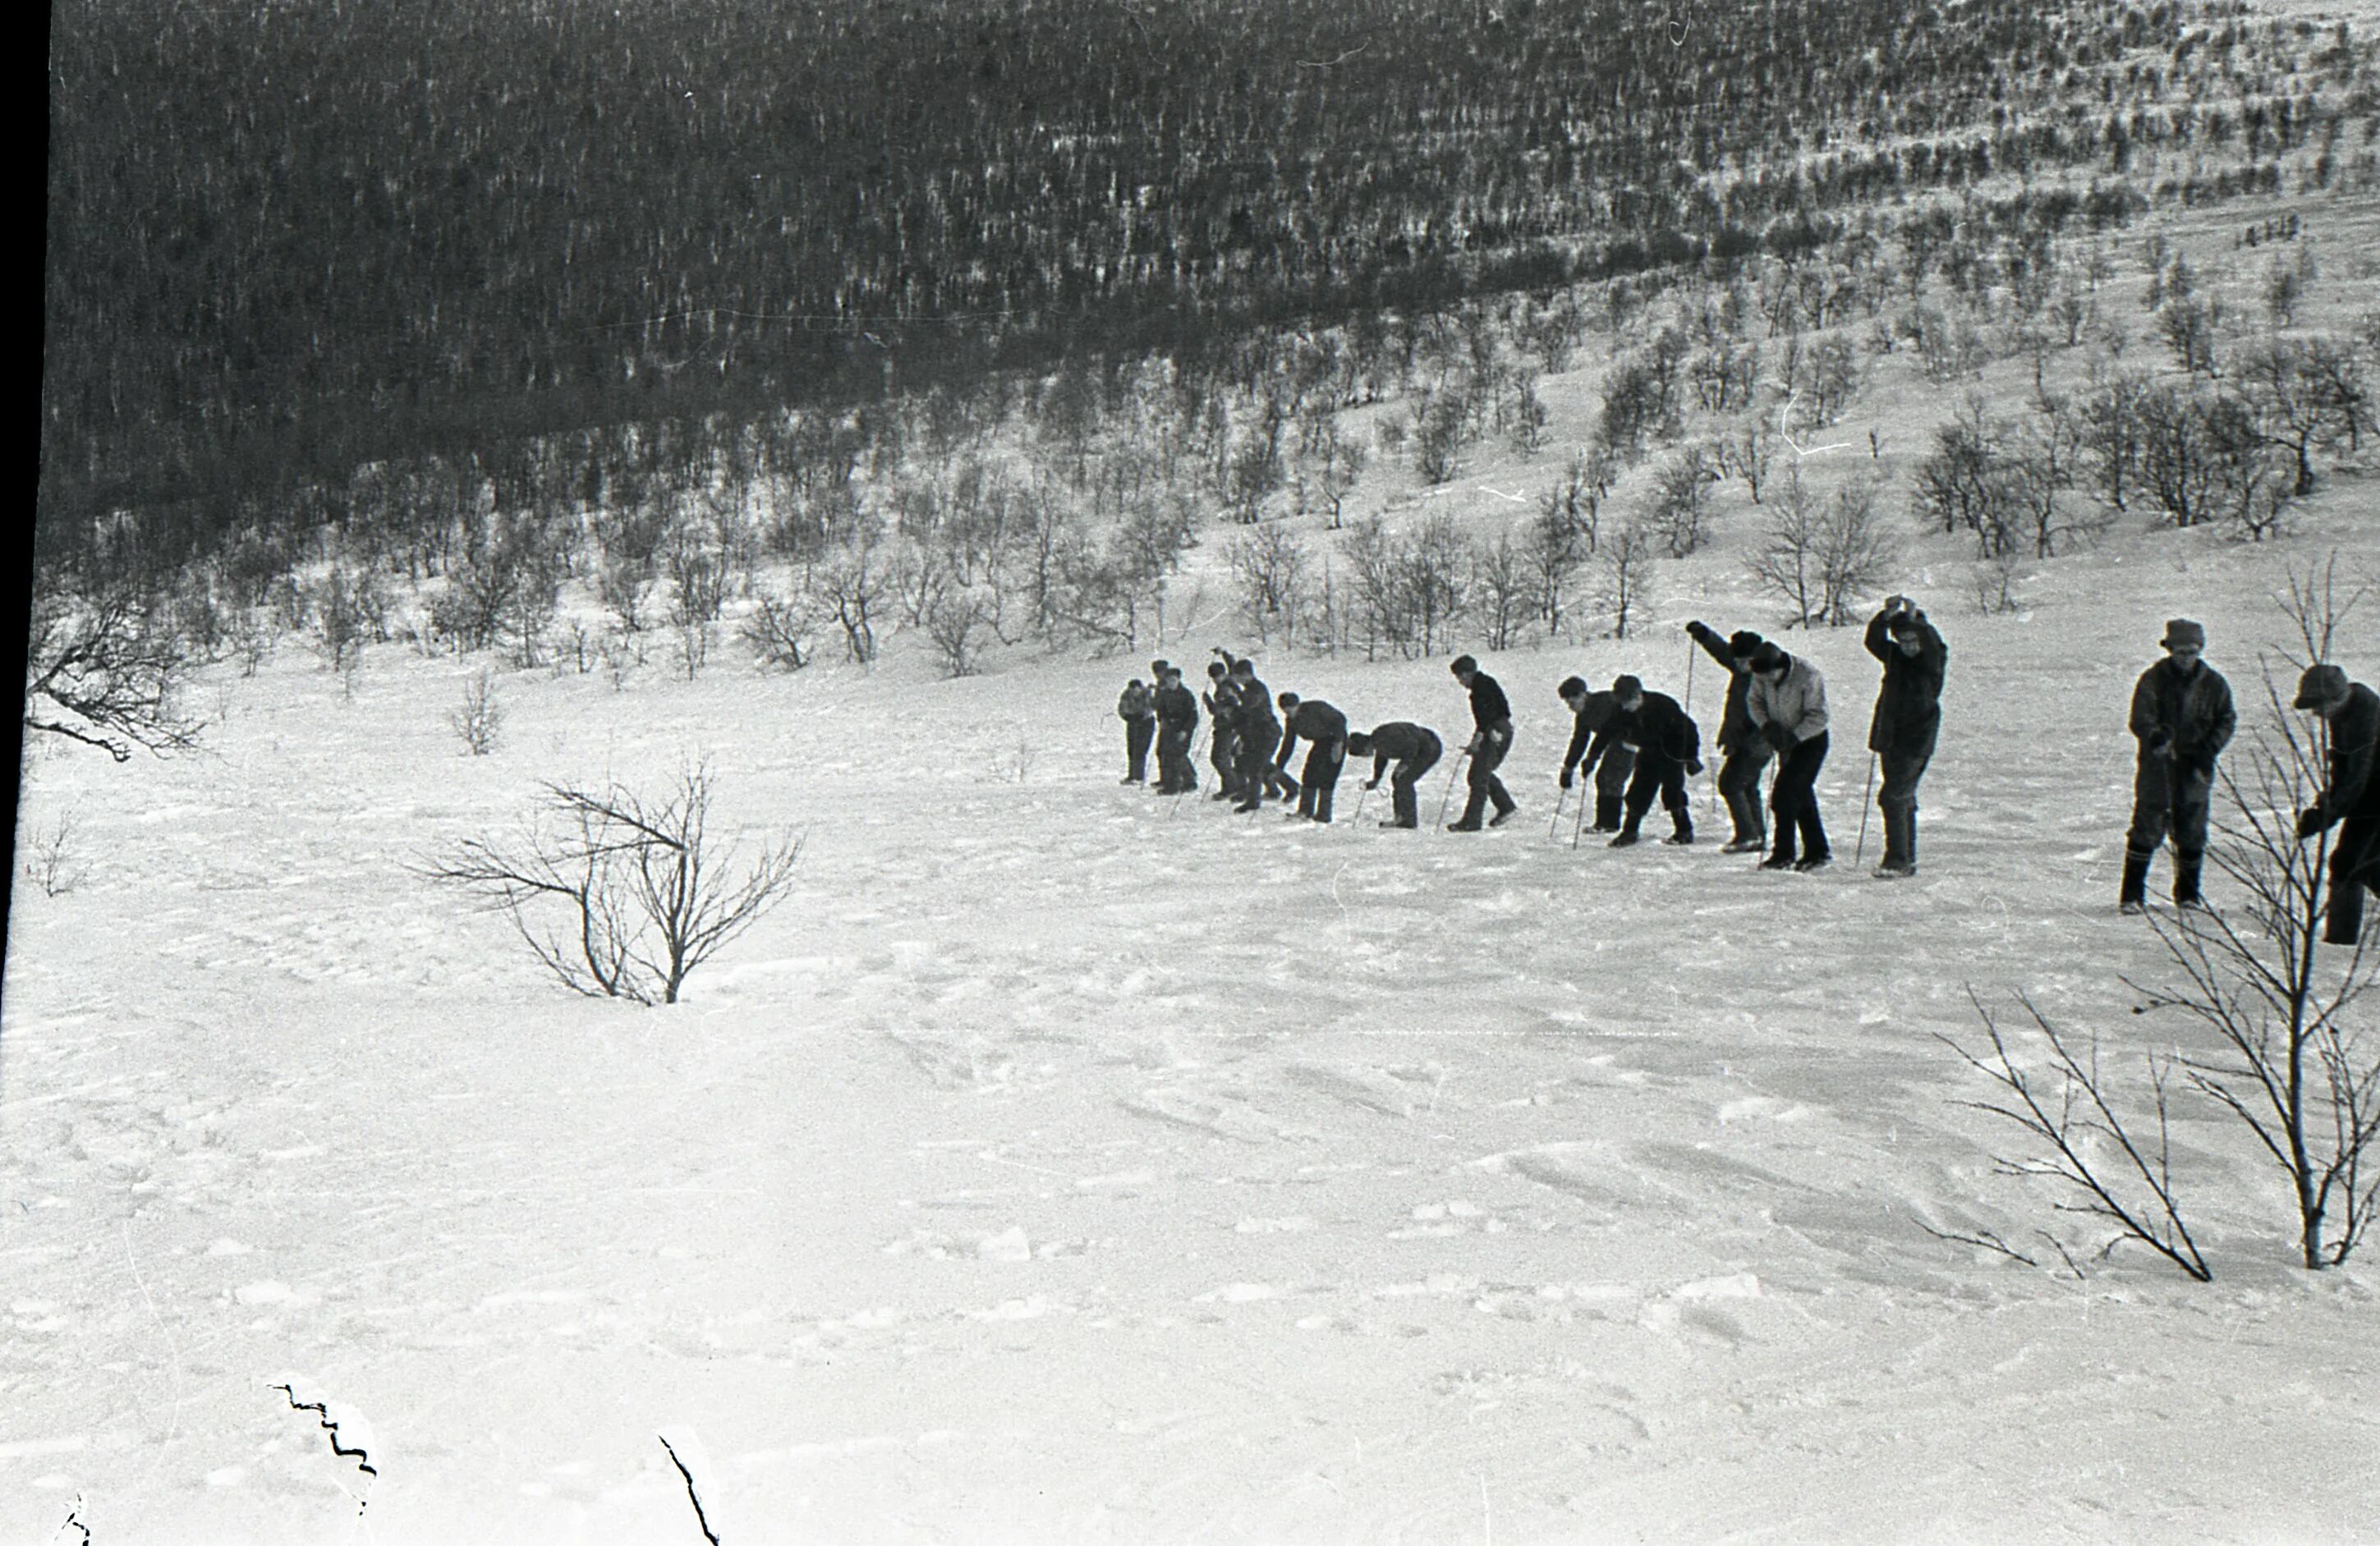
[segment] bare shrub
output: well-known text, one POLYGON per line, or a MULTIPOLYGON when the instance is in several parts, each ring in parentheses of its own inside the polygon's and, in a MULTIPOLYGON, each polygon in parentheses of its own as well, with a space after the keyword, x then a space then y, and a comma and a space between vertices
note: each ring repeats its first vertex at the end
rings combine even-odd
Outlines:
POLYGON ((85 589, 64 578, 41 578, 33 585, 27 647, 22 726, 106 751, 117 762, 128 761, 136 745, 160 755, 194 748, 203 725, 182 711, 179 700, 192 665, 187 645, 132 587, 121 584, 85 589))
POLYGON ((1595 598, 1601 614, 1610 620, 1612 638, 1625 640, 1632 628, 1640 624, 1653 591, 1660 538, 1639 522, 1632 521, 1600 548, 1596 557, 1595 598))
POLYGON ((771 842, 742 868, 734 868, 738 844, 721 840, 710 828, 715 780, 706 764, 686 769, 667 794, 655 799, 613 783, 599 790, 547 783, 535 813, 516 839, 468 839, 447 856, 426 863, 419 873, 431 881, 458 887, 505 913, 541 964, 574 992, 648 1005, 675 1003, 687 976, 783 899, 801 844, 798 839, 771 842))
POLYGON ((465 683, 461 704, 449 712, 449 723, 471 756, 488 755, 494 748, 506 714, 497 697, 492 672, 483 670, 475 672, 465 683))
POLYGON ((89 867, 82 856, 82 830, 79 813, 70 807, 50 816, 28 821, 17 839, 23 874, 47 896, 54 899, 72 892, 88 877, 89 867))
POLYGON ((788 595, 762 589, 739 624, 739 636, 759 664, 792 670, 803 670, 809 662, 817 620, 806 594, 798 592, 788 595))

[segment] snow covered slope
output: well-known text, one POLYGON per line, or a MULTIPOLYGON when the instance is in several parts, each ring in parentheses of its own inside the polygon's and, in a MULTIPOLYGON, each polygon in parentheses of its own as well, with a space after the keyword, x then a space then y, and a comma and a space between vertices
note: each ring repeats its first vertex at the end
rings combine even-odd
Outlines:
MULTIPOLYGON (((60 897, 18 882, 1 1043, 0 1540, 230 1542, 700 1541, 688 1474, 721 1540, 746 1541, 2353 1541, 2380 1528, 2380 1250, 2321 1276, 2292 1269, 2282 1184, 2231 1122, 2190 1107, 2176 1166, 2217 1277, 2203 1287, 2129 1249, 2076 1280, 1929 1234, 2082 1228, 1994 1165, 2022 1140, 1961 1103, 1987 1093, 1937 1037, 1976 1038, 1968 989, 2002 1007, 2016 990, 2129 1061, 2185 1028, 2135 1018, 2118 973, 2160 971, 2153 936, 2112 909, 2130 786, 2125 698, 2168 614, 2200 617, 2254 721, 2256 649, 2287 635, 2269 593, 2335 543, 2368 575, 2380 543, 2341 498, 2326 531, 2263 550, 2164 533, 2046 566, 2026 617, 1975 616, 1960 564, 1913 584, 1953 650, 1942 749, 1924 789, 1921 876, 1888 886, 1853 867, 1875 671, 1851 629, 1798 641, 1829 675, 1839 728, 1821 791, 1841 864, 1819 876, 1765 875, 1717 850, 1707 777, 1694 784, 1703 847, 1572 848, 1549 774, 1566 730, 1554 682, 1630 670, 1682 695, 1686 617, 1766 628, 1771 614, 1730 594, 1674 597, 1643 639, 1488 658, 1519 707, 1515 822, 1480 837, 1383 831, 1352 784, 1330 829, 1123 789, 1114 692, 1143 663, 1048 661, 936 683, 917 660, 768 678, 722 664, 696 682, 507 676, 500 750, 467 758, 446 723, 467 668, 387 652, 348 698, 301 658, 220 681, 207 755, 162 764, 52 755, 31 768, 27 823, 71 810, 87 876, 60 897), (544 976, 502 923, 418 880, 411 866, 465 835, 506 830, 547 778, 664 781, 690 754, 710 756, 731 822, 807 833, 793 898, 660 1010, 573 998, 544 976)), ((1269 683, 1461 737, 1466 714, 1444 665, 1296 658, 1262 660, 1269 683)), ((1704 661, 1691 707, 1713 728, 1720 687, 1704 661)), ((2380 676, 2367 627, 2345 663, 2380 676)), ((1220 631, 1163 646, 1198 661, 1220 631)))

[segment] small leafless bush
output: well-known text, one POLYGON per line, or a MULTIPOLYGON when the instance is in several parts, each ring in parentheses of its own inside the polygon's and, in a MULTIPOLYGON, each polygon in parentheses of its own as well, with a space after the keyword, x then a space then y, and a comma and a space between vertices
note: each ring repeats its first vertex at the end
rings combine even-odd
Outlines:
POLYGON ((82 857, 82 830, 78 812, 70 808, 50 816, 29 821, 18 839, 22 873, 48 897, 55 898, 69 894, 88 877, 88 865, 82 857))
POLYGON ((496 696, 493 673, 484 670, 475 672, 465 683, 461 704, 449 712, 449 723, 472 756, 484 756, 493 751, 506 713, 496 696))

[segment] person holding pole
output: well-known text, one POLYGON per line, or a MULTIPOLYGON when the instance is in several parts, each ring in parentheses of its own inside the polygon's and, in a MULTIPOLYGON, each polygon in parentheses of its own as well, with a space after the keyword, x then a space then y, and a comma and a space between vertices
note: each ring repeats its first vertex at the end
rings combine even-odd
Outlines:
MULTIPOLYGON (((1619 708, 1611 691, 1591 692, 1583 679, 1572 675, 1559 684, 1558 694, 1575 718, 1573 732, 1559 769, 1559 786, 1565 791, 1572 786, 1573 773, 1586 755, 1590 743, 1619 708)), ((1636 756, 1634 747, 1624 741, 1607 745, 1599 762, 1593 763, 1596 806, 1593 830, 1614 833, 1621 831, 1623 802, 1636 756)))
POLYGON ((1868 747, 1881 764, 1883 783, 1875 799, 1885 827, 1885 854, 1875 875, 1880 878, 1903 878, 1915 875, 1917 789, 1935 749, 1940 719, 1939 702, 1947 670, 1947 648, 1938 633, 1907 596, 1892 596, 1866 627, 1864 647, 1882 664, 1883 675, 1868 736, 1868 747))
POLYGON ((2200 888, 2215 765, 2237 726, 2228 682, 2203 658, 2206 637, 2204 626, 2189 619, 2168 621, 2160 645, 2168 653, 2137 679, 2128 723, 2138 743, 2133 808, 2119 902, 2120 913, 2143 913, 2146 876, 2156 852, 2170 833, 2176 852, 2173 899, 2180 907, 2203 907, 2200 888))
POLYGON ((1159 727, 1158 743, 1159 778, 1156 793, 1177 794, 1196 790, 1196 782, 1190 758, 1191 744, 1199 719, 1196 700, 1183 684, 1180 670, 1160 661, 1154 707, 1159 727))
POLYGON ((2380 695, 2368 686, 2350 681, 2342 667, 2319 663, 2304 671, 2292 707, 2316 712, 2329 724, 2327 782, 2319 797, 2300 815, 2296 833, 2302 841, 2336 824, 2341 829, 2331 857, 2324 943, 2354 946, 2361 936, 2364 892, 2380 893, 2380 695))
POLYGON ((1373 775, 1363 787, 1367 791, 1378 787, 1392 758, 1396 767, 1391 780, 1393 817, 1379 824, 1384 827, 1415 828, 1418 827, 1416 785, 1442 755, 1442 742, 1434 731, 1411 722, 1392 721, 1378 726, 1372 732, 1351 732, 1345 747, 1352 757, 1375 757, 1373 775))
POLYGON ((1694 836, 1684 783, 1688 773, 1701 771, 1699 729, 1676 700, 1659 693, 1648 693, 1635 676, 1623 674, 1613 682, 1614 713, 1597 733, 1585 759, 1590 768, 1617 747, 1634 745, 1633 775, 1624 795, 1625 823, 1609 846, 1630 847, 1640 841, 1639 827, 1657 793, 1673 819, 1673 834, 1664 841, 1679 845, 1692 844, 1694 836))
POLYGON ((1475 731, 1464 751, 1469 759, 1468 797, 1463 816, 1447 829, 1472 833, 1482 829, 1482 815, 1491 801, 1497 813, 1485 825, 1500 825, 1516 812, 1516 803, 1495 772, 1509 752, 1513 740, 1513 722, 1508 697, 1495 679, 1479 670, 1474 657, 1464 654, 1451 662, 1451 671, 1468 692, 1475 720, 1475 731))
POLYGON ((1148 755, 1155 738, 1157 720, 1152 694, 1136 677, 1131 680, 1118 700, 1117 714, 1125 724, 1127 738, 1127 773, 1120 782, 1126 784, 1145 784, 1148 755))
POLYGON ((1284 768, 1302 736, 1311 746, 1297 784, 1297 805, 1293 815, 1326 824, 1331 823, 1333 796, 1346 754, 1348 723, 1343 713, 1323 700, 1302 700, 1295 693, 1284 692, 1278 698, 1284 731, 1273 764, 1277 770, 1284 768))
POLYGON ((1210 685, 1204 697, 1212 731, 1208 757, 1218 779, 1218 789, 1209 798, 1217 800, 1237 800, 1238 791, 1236 769, 1237 751, 1236 722, 1237 696, 1229 671, 1230 656, 1219 647, 1216 653, 1223 658, 1209 663, 1207 669, 1210 685))
POLYGON ((1271 768, 1271 758, 1282 733, 1268 687, 1255 675, 1251 662, 1244 657, 1232 659, 1230 676, 1235 702, 1234 718, 1238 749, 1233 765, 1239 798, 1232 809, 1243 815, 1259 810, 1269 785, 1286 784, 1290 792, 1295 792, 1295 783, 1271 768))
POLYGON ((1754 681, 1744 700, 1750 719, 1780 760, 1769 800, 1774 829, 1773 848, 1761 868, 1809 872, 1828 866, 1831 858, 1814 785, 1827 755, 1830 738, 1823 675, 1806 660, 1790 655, 1772 642, 1763 642, 1751 659, 1754 681))
POLYGON ((1773 751, 1744 707, 1752 681, 1751 659, 1765 641, 1757 633, 1741 630, 1723 639, 1714 629, 1700 622, 1687 623, 1687 630, 1696 644, 1729 670, 1730 679, 1720 726, 1714 743, 1722 755, 1716 789, 1727 806, 1733 828, 1732 839, 1721 849, 1726 853, 1758 852, 1766 847, 1767 836, 1760 792, 1761 778, 1773 751))

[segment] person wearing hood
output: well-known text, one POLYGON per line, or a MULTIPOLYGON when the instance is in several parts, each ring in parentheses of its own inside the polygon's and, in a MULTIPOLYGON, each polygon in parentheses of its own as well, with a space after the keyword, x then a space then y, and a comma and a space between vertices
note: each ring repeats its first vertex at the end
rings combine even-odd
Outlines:
POLYGON ((1865 648, 1882 664, 1883 673, 1867 743, 1880 760, 1882 781, 1876 797, 1885 827, 1885 853, 1876 875, 1881 878, 1902 878, 1915 874, 1917 788, 1935 750, 1940 719, 1939 700, 1947 670, 1948 649, 1938 634, 1908 597, 1894 596, 1866 627, 1865 648))
POLYGON ((1753 680, 1744 700, 1751 721, 1779 758, 1779 769, 1771 789, 1770 806, 1774 834, 1773 848, 1761 868, 1806 872, 1823 868, 1832 861, 1814 785, 1829 749, 1828 716, 1823 676, 1815 666, 1766 641, 1755 651, 1751 661, 1753 680))
POLYGON ((1729 811, 1733 829, 1732 839, 1721 851, 1728 853, 1758 852, 1767 846, 1767 827, 1759 791, 1762 776, 1772 756, 1772 749, 1751 719, 1745 705, 1752 682, 1751 659, 1765 641, 1759 634, 1741 630, 1725 638, 1703 622, 1686 624, 1690 636, 1730 673, 1721 723, 1715 743, 1722 757, 1716 786, 1729 811))
POLYGON ((2340 828, 2329 866, 2329 891, 2324 942, 2352 947, 2361 936, 2365 891, 2380 894, 2380 694, 2350 679, 2342 667, 2319 663, 2303 672, 2292 707, 2317 713, 2328 725, 2329 742, 2327 778, 2323 792, 2300 816, 2296 832, 2302 841, 2336 825, 2340 828))
MULTIPOLYGON (((1566 791, 1572 786, 1574 771, 1587 754, 1590 743, 1618 708, 1610 691, 1590 691, 1584 680, 1572 675, 1559 684, 1558 694, 1575 718, 1573 732, 1559 770, 1560 787, 1566 791)), ((1609 745, 1594 767, 1596 804, 1593 830, 1614 833, 1621 831, 1624 797, 1635 759, 1634 748, 1623 742, 1609 745)))
POLYGON ((2189 619, 2168 621, 2161 644, 2168 657, 2148 668, 2136 682, 2128 724, 2138 743, 2133 808, 2119 894, 2119 912, 2130 915, 2143 912, 2146 879, 2154 858, 2169 835, 2175 849, 2173 899, 2180 907, 2202 907, 2201 882, 2216 763, 2236 729, 2236 715, 2228 682, 2203 658, 2206 639, 2204 626, 2189 619))

